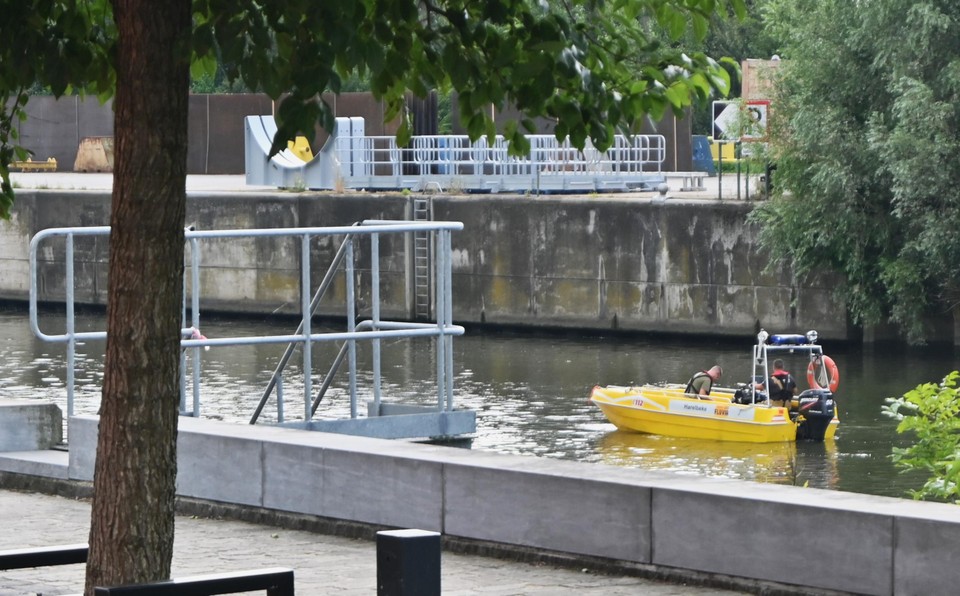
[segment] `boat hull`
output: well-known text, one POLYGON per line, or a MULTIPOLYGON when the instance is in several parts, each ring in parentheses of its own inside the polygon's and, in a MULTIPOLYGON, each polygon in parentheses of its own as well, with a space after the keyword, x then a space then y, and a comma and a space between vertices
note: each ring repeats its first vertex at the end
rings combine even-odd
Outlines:
MULTIPOLYGON (((708 400, 685 395, 681 386, 598 387, 592 391, 591 400, 619 430, 698 439, 763 443, 796 441, 798 422, 792 421, 788 409, 781 407, 769 407, 764 404, 744 405, 732 403, 733 390, 716 389, 708 400)), ((835 417, 828 426, 824 437, 832 438, 839 422, 835 417)))

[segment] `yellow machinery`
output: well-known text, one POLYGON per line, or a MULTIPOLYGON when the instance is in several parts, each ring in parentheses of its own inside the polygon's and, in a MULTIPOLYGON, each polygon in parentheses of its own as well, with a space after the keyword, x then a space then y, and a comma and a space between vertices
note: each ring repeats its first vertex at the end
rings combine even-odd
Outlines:
POLYGON ((10 170, 19 170, 23 172, 32 171, 56 171, 57 167, 57 163, 56 159, 51 157, 44 161, 33 161, 31 158, 24 161, 13 161, 10 166, 10 170))
POLYGON ((721 152, 722 151, 723 162, 732 162, 736 159, 735 150, 735 141, 724 141, 722 144, 710 136, 710 148, 712 159, 717 162, 720 158, 721 152))
POLYGON ((294 141, 288 141, 288 149, 304 162, 310 162, 313 158, 313 153, 310 145, 305 136, 297 136, 294 141))

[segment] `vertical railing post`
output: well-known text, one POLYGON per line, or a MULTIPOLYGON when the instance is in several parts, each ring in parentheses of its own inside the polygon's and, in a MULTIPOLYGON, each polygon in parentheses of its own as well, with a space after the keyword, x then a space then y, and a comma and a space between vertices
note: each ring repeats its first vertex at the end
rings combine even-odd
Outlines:
MULTIPOLYGON (((352 236, 348 241, 345 258, 347 314, 347 331, 352 334, 356 331, 356 313, 354 280, 355 276, 354 251, 352 236)), ((350 409, 351 420, 357 418, 357 386, 356 363, 356 339, 347 339, 348 350, 350 409)))
POLYGON ((304 416, 304 422, 309 421, 311 417, 312 371, 312 344, 309 338, 312 334, 311 325, 312 314, 310 306, 310 235, 304 233, 301 237, 301 302, 302 324, 302 335, 304 339, 302 349, 303 358, 304 416))
MULTIPOLYGON (((379 234, 374 232, 371 236, 371 277, 372 309, 372 327, 374 331, 379 330, 380 318, 380 273, 379 250, 379 234)), ((380 416, 381 393, 381 342, 379 338, 374 338, 372 342, 374 410, 377 416, 380 416)))
MULTIPOLYGON (((444 326, 445 330, 452 326, 452 259, 451 232, 444 229, 441 233, 443 240, 443 251, 445 255, 444 259, 446 263, 444 277, 445 291, 444 310, 444 326)), ((445 378, 446 386, 446 410, 450 412, 453 408, 453 335, 444 333, 443 337, 445 341, 446 356, 445 360, 446 370, 445 378)))
POLYGON ((734 145, 735 149, 736 165, 736 174, 737 188, 736 197, 738 201, 741 200, 741 176, 742 154, 742 146, 741 141, 735 141, 734 145))
POLYGON ((69 418, 74 415, 75 355, 75 348, 76 342, 75 338, 74 269, 74 235, 69 232, 66 236, 66 301, 66 333, 68 337, 67 344, 67 369, 66 373, 67 379, 67 414, 69 418))
POLYGON ((444 339, 445 328, 444 323, 444 309, 446 289, 446 285, 443 281, 445 255, 441 238, 442 232, 434 232, 435 244, 435 277, 436 281, 434 294, 435 304, 435 316, 438 333, 436 337, 436 367, 437 389, 437 411, 443 411, 445 400, 445 380, 446 367, 444 362, 446 354, 444 339))
MULTIPOLYGON (((200 282, 200 265, 199 244, 196 238, 190 238, 191 252, 191 322, 194 329, 199 330, 200 326, 199 316, 200 282)), ((200 413, 200 369, 201 347, 196 345, 193 349, 192 373, 193 381, 192 393, 193 397, 193 411, 192 416, 199 417, 200 413)))
MULTIPOLYGON (((186 350, 182 346, 183 335, 181 335, 181 346, 179 352, 179 414, 184 414, 186 407, 186 350)), ((184 267, 182 277, 182 283, 184 288, 184 292, 181 298, 181 321, 180 325, 181 329, 187 328, 187 298, 186 293, 188 269, 189 265, 187 259, 187 255, 184 253, 184 267)))
POLYGON ((717 140, 718 152, 718 200, 722 200, 722 192, 723 168, 723 156, 724 140, 717 140))
POLYGON ((278 424, 282 424, 284 421, 284 407, 283 384, 282 377, 278 378, 276 383, 277 401, 277 420, 278 424))

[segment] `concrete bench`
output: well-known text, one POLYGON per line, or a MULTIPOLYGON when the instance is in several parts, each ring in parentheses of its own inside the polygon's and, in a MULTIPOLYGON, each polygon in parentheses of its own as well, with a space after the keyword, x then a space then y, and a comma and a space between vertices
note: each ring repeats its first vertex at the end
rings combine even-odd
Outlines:
POLYGON ((87 544, 75 544, 62 546, 30 548, 0 551, 0 570, 5 570, 44 567, 82 563, 87 562, 88 548, 87 544))
POLYGON ((143 584, 135 584, 112 587, 96 587, 93 592, 97 596, 206 596, 239 593, 266 590, 267 596, 294 596, 294 570, 283 568, 269 568, 260 570, 233 572, 195 576, 143 584))
POLYGON ((683 191, 700 191, 705 190, 705 186, 704 181, 705 175, 698 173, 690 173, 692 174, 687 174, 683 177, 683 181, 681 189, 683 191))
POLYGON ((664 174, 666 178, 675 179, 679 178, 681 181, 681 191, 703 191, 706 189, 704 181, 708 174, 700 171, 694 171, 692 172, 667 172, 664 174))

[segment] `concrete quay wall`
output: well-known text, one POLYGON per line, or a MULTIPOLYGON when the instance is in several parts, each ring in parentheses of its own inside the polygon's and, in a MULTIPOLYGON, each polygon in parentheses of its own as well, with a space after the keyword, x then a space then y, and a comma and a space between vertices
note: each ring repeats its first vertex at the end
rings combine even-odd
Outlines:
MULTIPOLYGON (((757 245, 755 229, 746 223, 750 202, 685 199, 656 200, 651 194, 582 196, 431 195, 433 219, 463 221, 466 229, 453 235, 453 313, 457 323, 743 336, 753 334, 758 325, 777 333, 817 329, 824 339, 850 340, 845 307, 834 295, 831 280, 817 277, 797 281, 786 265, 767 271, 768 255, 757 245)), ((399 193, 271 193, 192 193, 188 198, 187 223, 201 230, 349 225, 362 219, 410 219, 413 196, 399 193)), ((295 239, 247 239, 228 241, 205 241, 201 246, 201 312, 299 313, 300 249, 295 239)), ((27 300, 29 289, 28 247, 31 236, 48 227, 109 225, 109 193, 95 191, 18 190, 12 221, 0 227, 0 299, 27 300)), ((384 318, 414 318, 413 243, 401 238, 381 241, 381 298, 384 318)), ((107 288, 107 240, 78 238, 76 246, 76 298, 80 303, 105 304, 107 288)), ((63 243, 47 242, 39 251, 39 296, 42 301, 64 301, 63 243)), ((317 287, 340 242, 328 240, 314 243, 311 251, 313 287, 317 287)), ((369 247, 358 251, 360 313, 370 306, 369 247)), ((344 315, 345 285, 341 274, 319 309, 320 315, 344 315)))
MULTIPOLYGON (((449 537, 503 544, 670 570, 681 570, 804 587, 807 591, 827 590, 863 594, 950 594, 960 582, 955 554, 960 546, 960 510, 955 506, 798 487, 690 477, 589 464, 263 426, 242 426, 199 419, 181 418, 178 442, 178 495, 381 526, 438 531, 449 537)), ((94 416, 72 417, 68 478, 88 482, 93 476, 98 419, 94 416)))

